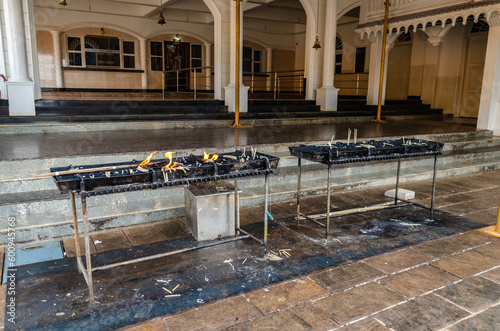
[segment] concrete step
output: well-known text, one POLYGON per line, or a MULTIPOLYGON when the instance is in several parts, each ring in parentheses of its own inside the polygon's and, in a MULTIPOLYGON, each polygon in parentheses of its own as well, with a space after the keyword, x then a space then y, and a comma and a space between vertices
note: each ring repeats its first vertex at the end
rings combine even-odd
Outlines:
MULTIPOLYGON (((19 242, 59 237, 71 234, 72 217, 69 197, 59 193, 52 179, 36 179, 21 180, 3 179, 0 183, 1 192, 10 192, 0 195, 0 215, 16 215, 19 242)), ((89 218, 93 221, 93 230, 144 223, 184 215, 183 187, 123 193, 100 197, 93 197, 88 199, 89 218)), ((447 141, 458 148, 451 148, 438 158, 438 178, 498 170, 500 166, 500 151, 498 139, 491 138, 491 133, 479 131, 474 134, 468 133, 461 136, 456 134, 433 136, 434 140, 447 141)), ((335 166, 331 174, 333 189, 337 191, 391 184, 395 181, 396 162, 375 162, 373 163, 343 165, 335 166)), ((280 166, 270 178, 270 194, 273 202, 283 201, 293 198, 296 192, 297 174, 297 159, 288 155, 288 144, 284 145, 261 145, 259 151, 281 157, 280 166)), ((304 162, 302 178, 302 192, 305 195, 326 193, 326 165, 304 162)), ((431 179, 433 161, 432 159, 402 160, 401 183, 431 179)), ((64 165, 72 164, 90 164, 94 162, 79 162, 111 159, 115 162, 132 160, 128 154, 119 155, 83 156, 79 158, 63 158, 50 160, 18 160, 12 167, 26 166, 34 161, 38 161, 44 167, 34 168, 39 172, 48 170, 47 163, 60 162, 64 165)), ((241 206, 252 206, 262 202, 264 191, 263 178, 248 178, 239 180, 239 187, 242 191, 241 206)), ((199 155, 202 150, 194 149, 185 152, 199 155)), ((5 241, 5 232, 0 232, 0 243, 5 241)))
MULTIPOLYGON (((49 172, 49 168, 73 165, 98 164, 118 162, 126 162, 136 160, 142 160, 150 153, 122 153, 118 154, 92 155, 84 156, 41 159, 33 159, 0 161, 0 192, 5 193, 16 193, 53 190, 56 187, 52 178, 35 178, 32 176, 42 173, 49 172), (18 175, 23 173, 23 178, 18 175)), ((423 135, 418 137, 422 139, 441 141, 445 142, 444 152, 453 151, 459 152, 474 149, 479 152, 479 149, 488 147, 493 154, 500 143, 500 139, 491 137, 490 131, 478 131, 476 132, 464 134, 462 137, 451 134, 436 136, 423 135)), ((297 165, 297 159, 290 155, 288 147, 292 145, 308 144, 305 142, 299 142, 291 144, 259 145, 254 147, 260 152, 280 157, 279 168, 289 167, 293 167, 297 165)), ((202 154, 204 149, 186 149, 182 150, 177 150, 176 155, 180 156, 193 154, 198 155, 202 154)), ((234 148, 206 149, 209 154, 235 151, 234 148)), ((304 160, 303 165, 309 165, 308 161, 304 160)), ((250 145, 242 148, 250 149, 250 145)), ((324 144, 327 142, 314 142, 324 144)))

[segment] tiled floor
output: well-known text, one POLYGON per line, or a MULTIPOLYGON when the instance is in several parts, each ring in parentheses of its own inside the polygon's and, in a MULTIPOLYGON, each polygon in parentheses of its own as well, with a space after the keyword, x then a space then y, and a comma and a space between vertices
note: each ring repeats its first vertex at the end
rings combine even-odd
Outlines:
MULTIPOLYGON (((454 330, 498 330, 500 326, 500 239, 474 231, 426 242, 355 262, 320 271, 301 277, 214 302, 176 314, 165 316, 128 328, 128 330, 324 330, 334 329, 357 330, 407 330, 411 329, 454 330)), ((438 180, 436 207, 454 214, 459 214, 488 225, 495 224, 500 194, 500 171, 438 180)), ((92 233, 93 252, 101 252, 189 235, 180 218, 163 222, 111 231, 92 233)), ((333 194, 332 204, 339 207, 345 207, 355 203, 367 203, 379 201, 384 191, 393 187, 379 187, 370 189, 337 194, 333 194)), ((403 184, 403 188, 415 190, 421 203, 429 204, 428 195, 431 182, 403 184)), ((271 211, 277 218, 295 214, 295 201, 272 204, 271 211)), ((304 206, 312 212, 325 207, 324 197, 314 196, 302 200, 304 206)), ((254 216, 259 207, 244 208, 241 213, 242 223, 256 222, 254 216)), ((70 237, 62 240, 68 256, 74 256, 74 240, 70 237)), ((0 297, 4 298, 6 294, 0 292, 0 297)), ((5 291, 5 285, 0 290, 5 291)))
MULTIPOLYGON (((129 330, 213 330, 221 329, 240 330, 324 330, 340 328, 348 330, 377 330, 440 329, 453 330, 476 329, 500 329, 500 239, 471 230, 465 233, 427 242, 311 274, 303 277, 222 300, 180 313, 153 320, 130 328, 129 330)), ((438 180, 436 207, 490 225, 495 223, 499 200, 500 171, 438 180)), ((93 241, 98 252, 133 245, 188 235, 180 219, 151 225, 93 234, 93 241)), ((344 207, 354 203, 367 203, 379 201, 381 195, 388 187, 370 189, 333 195, 332 205, 344 207)), ((431 182, 419 182, 402 186, 407 189, 415 190, 422 203, 429 204, 428 194, 431 182)), ((295 208, 294 201, 272 204, 272 213, 278 217, 294 214, 295 208)), ((324 197, 303 198, 303 204, 310 212, 325 207, 324 197)), ((242 222, 251 222, 258 207, 244 208, 241 213, 242 222)), ((64 238, 65 248, 71 247, 72 238, 64 238)))

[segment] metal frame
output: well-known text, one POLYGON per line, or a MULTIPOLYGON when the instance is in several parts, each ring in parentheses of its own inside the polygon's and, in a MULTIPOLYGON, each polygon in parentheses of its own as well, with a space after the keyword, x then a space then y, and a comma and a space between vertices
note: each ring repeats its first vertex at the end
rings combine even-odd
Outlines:
POLYGON ((90 248, 90 238, 89 223, 87 213, 87 202, 88 192, 84 190, 78 191, 71 191, 70 195, 73 219, 74 236, 78 271, 82 274, 87 284, 89 291, 89 300, 92 304, 95 300, 93 284, 93 272, 131 264, 160 258, 180 253, 197 250, 239 240, 250 238, 256 241, 265 247, 265 254, 267 254, 268 220, 268 208, 269 198, 268 200, 269 185, 268 180, 269 172, 265 172, 265 197, 264 226, 264 238, 261 240, 245 231, 240 228, 240 212, 238 188, 238 181, 235 177, 235 219, 236 223, 235 232, 235 237, 221 240, 207 244, 194 247, 190 247, 169 252, 152 255, 97 267, 92 267, 90 248), (82 216, 85 246, 85 264, 83 263, 79 239, 78 220, 75 199, 75 192, 79 193, 81 200, 82 216))
MULTIPOLYGON (((300 219, 302 218, 315 223, 326 228, 325 233, 325 239, 328 240, 331 217, 337 217, 349 215, 390 208, 398 207, 398 201, 404 202, 408 204, 412 204, 430 210, 430 219, 434 219, 434 208, 435 192, 437 173, 437 158, 440 153, 433 153, 429 155, 434 156, 433 174, 431 200, 431 206, 429 207, 413 202, 402 199, 398 199, 399 182, 401 163, 401 158, 398 158, 395 193, 395 197, 394 202, 386 202, 362 208, 349 209, 340 211, 332 212, 330 211, 331 203, 331 167, 332 163, 328 162, 327 185, 327 210, 325 214, 311 215, 306 215, 300 212, 301 177, 302 167, 301 157, 298 157, 298 172, 297 195, 297 224, 300 224, 300 219), (324 218, 326 213, 326 225, 320 222, 315 218, 324 218)), ((421 154, 417 157, 424 157, 421 154)))

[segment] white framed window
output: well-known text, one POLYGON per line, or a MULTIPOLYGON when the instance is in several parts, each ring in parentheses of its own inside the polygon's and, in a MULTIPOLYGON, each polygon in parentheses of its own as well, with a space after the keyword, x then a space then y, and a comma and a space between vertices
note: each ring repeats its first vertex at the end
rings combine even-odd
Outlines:
POLYGON ((263 71, 263 51, 254 49, 250 47, 243 47, 243 73, 259 73, 263 71))
MULTIPOLYGON (((191 67, 193 68, 202 67, 202 45, 200 44, 191 44, 191 67)), ((201 69, 196 69, 196 72, 201 72, 201 69)))
POLYGON ((151 71, 163 71, 163 41, 151 41, 150 44, 150 51, 151 67, 151 71))
POLYGON ((115 37, 87 35, 66 35, 66 59, 69 67, 96 68, 107 68, 136 69, 136 41, 128 39, 122 39, 115 37))
POLYGON ((85 66, 82 48, 82 36, 75 36, 67 35, 66 38, 67 60, 68 66, 73 67, 81 67, 85 66))
POLYGON ((136 42, 133 40, 122 40, 122 58, 123 68, 126 69, 135 69, 136 67, 136 57, 135 53, 136 47, 136 42))

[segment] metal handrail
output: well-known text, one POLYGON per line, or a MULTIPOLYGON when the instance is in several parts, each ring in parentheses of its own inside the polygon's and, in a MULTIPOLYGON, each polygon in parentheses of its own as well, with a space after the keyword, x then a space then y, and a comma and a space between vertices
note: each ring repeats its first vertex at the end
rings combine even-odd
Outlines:
MULTIPOLYGON (((198 90, 198 75, 197 71, 202 70, 213 69, 215 66, 206 66, 202 67, 194 67, 163 71, 162 74, 163 78, 162 83, 162 93, 163 99, 165 99, 166 81, 166 74, 171 73, 176 73, 176 91, 179 92, 180 90, 180 79, 187 79, 187 77, 180 77, 180 72, 184 72, 186 71, 193 72, 193 77, 194 81, 193 86, 194 98, 196 101, 198 90)), ((213 85, 212 80, 212 75, 213 71, 211 70, 209 74, 204 75, 205 80, 210 79, 209 85, 201 85, 201 87, 205 87, 205 90, 211 90, 213 85)))
MULTIPOLYGON (((368 83, 368 77, 369 73, 361 72, 363 73, 345 73, 335 74, 335 77, 344 76, 352 76, 353 78, 354 79, 344 80, 336 80, 335 82, 335 86, 341 90, 355 90, 355 95, 358 96, 362 95, 366 95, 366 93, 360 93, 361 91, 365 91, 365 92, 369 89, 366 87, 361 87, 361 83, 368 83), (343 86, 342 82, 343 83, 356 83, 356 87, 343 86), (366 76, 366 79, 361 79, 361 76, 366 76)), ((348 94, 351 95, 353 94, 348 94)))
POLYGON ((250 93, 255 93, 256 89, 255 86, 257 82, 262 82, 265 89, 262 91, 269 92, 273 92, 273 98, 277 99, 282 92, 283 94, 282 86, 291 86, 294 92, 298 87, 298 93, 299 95, 303 94, 303 88, 304 70, 302 69, 300 70, 293 70, 273 71, 253 73, 249 72, 244 72, 244 76, 245 75, 251 76, 250 87, 250 93), (288 73, 294 73, 296 74, 282 75, 288 73))

